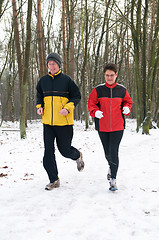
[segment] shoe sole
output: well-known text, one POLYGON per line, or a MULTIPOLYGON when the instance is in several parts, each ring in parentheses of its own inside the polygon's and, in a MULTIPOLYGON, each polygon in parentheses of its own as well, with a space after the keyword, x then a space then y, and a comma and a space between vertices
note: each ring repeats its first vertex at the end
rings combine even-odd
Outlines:
POLYGON ((45 190, 49 190, 47 191, 52 190, 55 188, 59 188, 60 186, 60 181, 59 180, 57 181, 56 182, 53 187, 47 187, 46 185, 45 190))
POLYGON ((119 190, 115 187, 110 187, 109 190, 112 191, 116 191, 119 190))
POLYGON ((45 188, 45 190, 49 191, 54 189, 55 188, 59 188, 61 186, 56 186, 52 188, 45 188))

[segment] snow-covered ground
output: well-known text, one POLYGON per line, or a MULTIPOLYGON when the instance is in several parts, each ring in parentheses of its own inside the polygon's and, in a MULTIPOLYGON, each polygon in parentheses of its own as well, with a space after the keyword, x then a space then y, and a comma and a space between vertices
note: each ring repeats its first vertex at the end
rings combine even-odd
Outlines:
POLYGON ((56 148, 56 153, 57 161, 61 183, 61 187, 52 191, 44 191, 45 186, 48 182, 48 178, 42 164, 42 160, 44 148, 43 147, 42 125, 40 121, 29 123, 27 133, 27 139, 20 140, 19 131, 10 131, 8 130, 18 129, 18 124, 4 123, 0 131, 0 240, 124 240, 147 240, 158 239, 159 235, 159 129, 151 130, 149 136, 135 133, 136 124, 134 120, 127 119, 127 126, 120 147, 120 164, 118 174, 117 183, 119 190, 115 192, 108 191, 109 185, 106 177, 108 167, 98 135, 93 126, 88 131, 84 131, 84 126, 78 122, 75 123, 73 145, 78 148, 80 148, 83 153, 85 164, 85 168, 83 172, 78 172, 74 161, 61 156, 56 148))

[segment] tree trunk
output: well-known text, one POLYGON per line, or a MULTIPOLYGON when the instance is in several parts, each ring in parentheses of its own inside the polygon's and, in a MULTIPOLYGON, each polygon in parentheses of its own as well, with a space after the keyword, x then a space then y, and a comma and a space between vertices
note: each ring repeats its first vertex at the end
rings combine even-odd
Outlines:
POLYGON ((44 76, 47 73, 46 58, 44 43, 44 37, 42 24, 41 11, 41 0, 37 0, 37 32, 38 42, 39 56, 40 72, 40 77, 44 76))
MULTIPOLYGON (((82 93, 83 99, 82 104, 83 102, 83 107, 85 123, 85 129, 88 129, 89 125, 88 124, 88 119, 87 102, 87 72, 86 74, 87 68, 86 70, 87 66, 87 56, 88 52, 87 54, 88 40, 88 13, 87 4, 87 0, 85 0, 85 14, 86 20, 85 25, 86 23, 85 27, 86 25, 85 32, 86 30, 85 37, 85 43, 83 51, 84 55, 84 57, 82 69, 81 75, 82 87, 82 93)), ((84 40, 83 36, 82 37, 84 40)))
MULTIPOLYGON (((158 0, 157 7, 157 17, 154 34, 152 43, 151 54, 150 63, 150 67, 148 71, 148 75, 147 92, 146 94, 147 98, 147 103, 146 114, 143 125, 143 133, 145 134, 149 134, 149 129, 151 125, 151 113, 152 109, 151 108, 153 96, 153 89, 155 77, 157 70, 157 64, 159 60, 159 48, 157 45, 159 29, 159 2, 158 0), (157 48, 157 52, 156 50, 157 48)), ((145 0, 145 3, 146 1, 148 6, 148 0, 145 0)))
POLYGON ((67 57, 66 48, 66 5, 65 0, 62 0, 62 31, 63 47, 63 69, 64 73, 67 73, 67 60, 66 55, 67 57))
POLYGON ((98 42, 97 51, 95 56, 95 60, 94 75, 94 81, 93 85, 95 86, 96 85, 97 71, 98 67, 99 55, 102 42, 104 36, 105 30, 106 17, 108 16, 108 9, 111 1, 109 0, 108 0, 108 4, 106 0, 106 7, 105 11, 104 18, 102 26, 101 35, 98 42))
POLYGON ((21 138, 24 138, 26 136, 26 132, 25 127, 23 129, 23 125, 25 125, 25 121, 24 124, 21 121, 21 116, 22 112, 21 112, 23 101, 23 94, 24 96, 23 87, 23 63, 20 44, 19 30, 19 26, 18 22, 17 13, 16 0, 12 0, 13 11, 14 25, 14 35, 16 50, 17 55, 18 69, 19 78, 20 100, 20 134, 21 138))
POLYGON ((70 65, 69 70, 69 74, 73 80, 74 78, 75 65, 74 52, 74 1, 72 0, 70 0, 71 9, 70 12, 70 28, 69 32, 70 44, 69 43, 70 47, 69 46, 70 55, 69 53, 70 58, 69 65, 70 65))
MULTIPOLYGON (((17 14, 16 0, 12 0, 13 11, 14 25, 14 35, 15 43, 17 54, 18 70, 19 77, 19 81, 20 89, 21 89, 22 82, 23 68, 23 64, 22 64, 23 62, 21 56, 22 56, 21 53, 20 41, 19 34, 19 28, 17 14)), ((21 96, 23 95, 21 94, 20 94, 21 96)))
POLYGON ((23 75, 23 93, 21 106, 20 113, 20 122, 21 138, 25 138, 26 136, 26 108, 27 90, 27 81, 29 78, 29 64, 30 52, 31 34, 31 23, 32 5, 32 0, 29 0, 28 3, 27 21, 26 41, 25 48, 24 68, 23 75))
POLYGON ((17 53, 18 68, 20 87, 20 133, 21 139, 24 139, 26 136, 26 105, 27 85, 28 72, 29 64, 30 48, 31 36, 31 22, 32 4, 32 0, 28 1, 27 23, 27 32, 25 49, 25 53, 24 68, 23 67, 21 55, 20 41, 19 36, 18 20, 17 17, 16 0, 12 0, 13 9, 14 25, 14 32, 15 42, 17 53))
POLYGON ((137 6, 137 14, 136 27, 135 24, 134 15, 135 1, 132 1, 131 6, 131 27, 132 37, 134 45, 134 53, 135 71, 135 87, 136 105, 136 110, 137 128, 137 133, 139 130, 139 128, 141 124, 143 121, 143 112, 142 99, 143 99, 142 95, 143 95, 141 83, 140 68, 140 48, 139 50, 140 44, 141 25, 141 0, 139 0, 137 6))

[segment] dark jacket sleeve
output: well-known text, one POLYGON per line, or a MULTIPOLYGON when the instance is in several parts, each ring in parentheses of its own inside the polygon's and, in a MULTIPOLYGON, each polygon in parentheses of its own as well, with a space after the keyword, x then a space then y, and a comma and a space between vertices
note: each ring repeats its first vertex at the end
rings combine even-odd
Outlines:
POLYGON ((76 105, 80 102, 81 98, 81 94, 78 87, 72 79, 71 78, 69 85, 69 102, 67 103, 72 102, 73 102, 75 107, 76 107, 76 105))
POLYGON ((36 106, 37 108, 44 107, 43 94, 43 90, 42 92, 40 81, 39 81, 36 88, 37 90, 37 102, 36 106))

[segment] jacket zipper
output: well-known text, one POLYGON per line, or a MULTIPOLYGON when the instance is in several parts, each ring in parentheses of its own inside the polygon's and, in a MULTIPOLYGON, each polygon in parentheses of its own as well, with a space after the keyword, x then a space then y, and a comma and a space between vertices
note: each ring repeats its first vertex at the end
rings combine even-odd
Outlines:
POLYGON ((112 131, 112 85, 110 91, 111 89, 111 96, 110 109, 110 131, 112 131))
MULTIPOLYGON (((52 97, 52 103, 51 101, 52 112, 51 121, 51 125, 53 125, 53 95, 52 97)), ((52 77, 52 81, 54 78, 55 77, 52 77)))
POLYGON ((52 108, 52 114, 51 121, 51 125, 53 125, 53 97, 52 95, 52 100, 51 104, 52 108))

